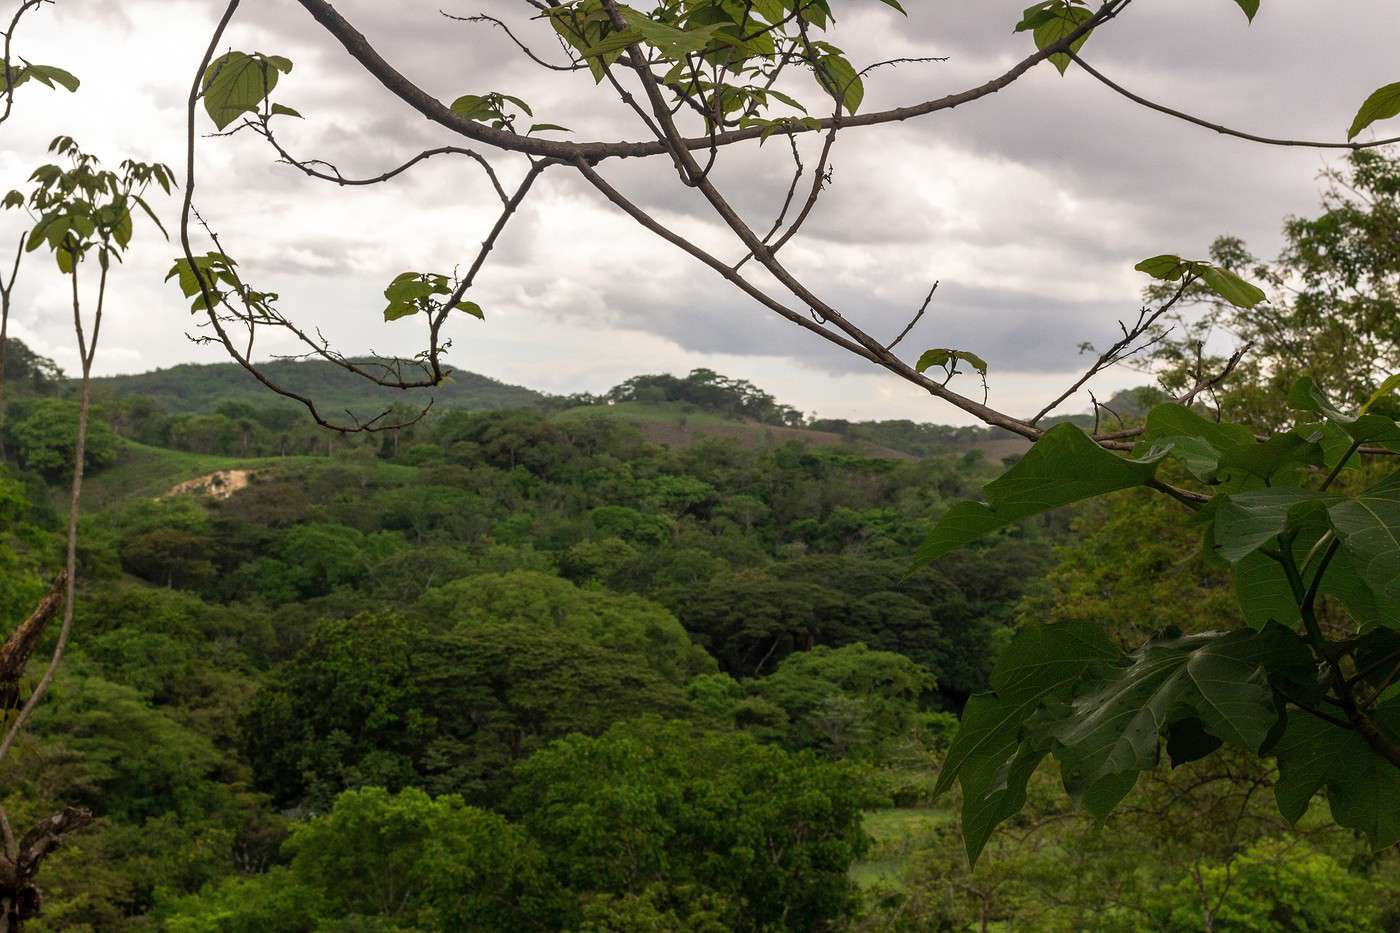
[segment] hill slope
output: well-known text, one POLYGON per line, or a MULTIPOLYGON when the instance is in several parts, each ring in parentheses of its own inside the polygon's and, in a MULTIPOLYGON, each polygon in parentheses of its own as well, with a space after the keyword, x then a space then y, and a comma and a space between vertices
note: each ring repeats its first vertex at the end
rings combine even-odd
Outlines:
MULTIPOLYGON (((382 388, 326 361, 269 361, 258 365, 275 383, 310 398, 328 413, 348 409, 361 414, 378 411, 395 404, 422 406, 435 397, 438 406, 480 410, 532 407, 545 398, 541 393, 466 371, 454 371, 450 381, 434 390, 397 390, 382 388)), ((263 409, 271 404, 297 404, 273 394, 235 363, 184 364, 140 374, 94 378, 96 391, 120 397, 144 396, 153 398, 172 413, 207 413, 228 402, 248 403, 263 409)))

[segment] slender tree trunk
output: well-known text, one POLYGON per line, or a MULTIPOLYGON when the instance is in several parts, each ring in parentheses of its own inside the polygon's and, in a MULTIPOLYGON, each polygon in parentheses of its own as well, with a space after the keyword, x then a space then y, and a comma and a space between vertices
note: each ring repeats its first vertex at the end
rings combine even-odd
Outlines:
POLYGON ((15 254, 13 266, 8 280, 0 280, 0 462, 4 461, 6 454, 4 443, 4 430, 6 418, 6 392, 7 382, 6 378, 8 327, 13 291, 23 251, 24 239, 22 235, 15 254))

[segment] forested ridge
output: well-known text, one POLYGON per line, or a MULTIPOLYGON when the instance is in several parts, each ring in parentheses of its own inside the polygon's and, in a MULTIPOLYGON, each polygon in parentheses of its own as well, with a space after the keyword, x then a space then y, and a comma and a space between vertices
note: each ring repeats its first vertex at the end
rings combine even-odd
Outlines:
MULTIPOLYGON (((192 412, 126 393, 98 395, 88 451, 90 474, 75 652, 56 682, 53 707, 4 766, 12 819, 74 803, 92 809, 98 821, 47 861, 41 929, 293 930, 581 929, 600 930, 957 929, 983 918, 1046 929, 1198 929, 1198 882, 1247 913, 1324 874, 1335 894, 1297 904, 1300 920, 1373 930, 1388 922, 1392 865, 1323 823, 1292 829, 1267 814, 1238 783, 1268 780, 1245 761, 1153 778, 1133 808, 1104 830, 1045 793, 975 874, 966 867, 951 805, 933 800, 933 782, 967 696, 986 687, 996 651, 1024 619, 1080 618, 1153 631, 1174 623, 1161 594, 1189 580, 1203 615, 1228 611, 1228 579, 1179 559, 1187 540, 1157 503, 1133 499, 1105 525, 1093 507, 1018 526, 909 575, 909 557, 942 512, 1000 471, 956 429, 869 424, 871 436, 945 438, 946 452, 869 458, 846 446, 696 437, 677 447, 651 443, 612 407, 637 401, 635 379, 612 406, 594 399, 485 413, 444 407, 400 434, 326 444, 310 427, 304 450, 278 456, 282 406, 192 412), (1152 548, 1116 549, 1145 524, 1155 530, 1152 548), (1165 833, 1160 806, 1185 795, 1165 833), (189 493, 169 494, 182 481, 213 477, 189 493)), ((17 344, 8 358, 26 361, 6 426, 4 612, 18 617, 42 595, 59 554, 57 490, 71 446, 72 401, 57 369, 17 344)), ((701 372, 712 399, 687 402, 691 429, 736 418, 750 385, 726 396, 701 372)))

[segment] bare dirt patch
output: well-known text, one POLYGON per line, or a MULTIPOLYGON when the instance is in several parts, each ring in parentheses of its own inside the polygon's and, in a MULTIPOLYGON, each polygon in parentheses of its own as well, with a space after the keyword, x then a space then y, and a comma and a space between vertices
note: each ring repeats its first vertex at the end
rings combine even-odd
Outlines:
POLYGON ((177 484, 165 493, 165 497, 190 494, 200 495, 219 500, 227 499, 236 492, 247 487, 253 475, 251 471, 235 469, 218 471, 177 484))

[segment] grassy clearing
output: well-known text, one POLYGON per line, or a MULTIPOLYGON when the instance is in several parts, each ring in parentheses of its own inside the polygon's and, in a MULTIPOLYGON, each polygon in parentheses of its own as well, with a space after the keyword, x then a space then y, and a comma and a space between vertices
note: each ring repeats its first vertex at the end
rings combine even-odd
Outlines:
POLYGON ((917 808, 895 808, 867 811, 864 817, 864 827, 873 839, 867 858, 852 866, 851 877, 864 888, 879 887, 902 889, 905 870, 910 859, 932 830, 953 821, 954 814, 944 807, 917 808))
MULTIPOLYGON (((86 509, 100 510, 138 499, 152 499, 160 497, 182 482, 226 470, 247 470, 264 475, 273 470, 282 475, 300 475, 333 464, 371 472, 378 478, 397 484, 411 481, 416 474, 416 467, 388 464, 372 459, 306 456, 270 457, 232 457, 176 451, 123 440, 117 463, 85 477, 83 497, 86 509)), ((66 510, 67 483, 54 488, 55 504, 66 510)))

